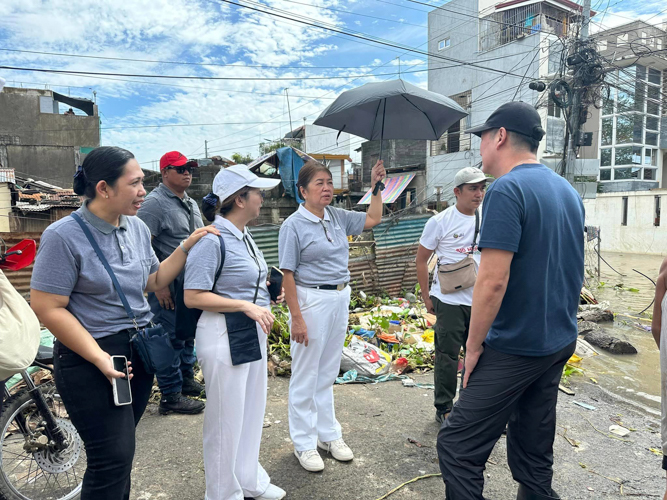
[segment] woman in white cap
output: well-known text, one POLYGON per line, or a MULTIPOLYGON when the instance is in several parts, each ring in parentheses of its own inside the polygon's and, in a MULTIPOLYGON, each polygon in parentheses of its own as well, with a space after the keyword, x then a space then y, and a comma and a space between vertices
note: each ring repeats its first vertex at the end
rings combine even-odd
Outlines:
POLYGON ((281 181, 257 177, 244 165, 234 165, 219 172, 214 179, 212 192, 204 198, 202 212, 220 232, 221 236, 205 237, 191 250, 185 272, 184 299, 187 306, 203 310, 196 330, 196 353, 207 384, 207 409, 204 419, 204 437, 203 442, 207 500, 242 500, 247 497, 263 500, 282 499, 286 492, 270 483, 270 478, 259 462, 259 454, 267 392, 267 376, 266 339, 275 319, 270 310, 270 296, 267 286, 268 266, 245 226, 259 216, 263 198, 261 190, 274 188, 281 181))
MULTIPOLYGON (((349 252, 348 235, 357 235, 381 222, 382 212, 382 199, 379 192, 373 196, 367 213, 350 211, 329 207, 334 192, 331 172, 322 164, 312 160, 305 164, 299 172, 297 185, 304 202, 281 226, 279 238, 279 257, 290 314, 292 370, 289 392, 289 426, 295 454, 304 470, 315 472, 323 470, 324 464, 317 450, 318 446, 340 461, 351 461, 354 454, 342 438, 341 427, 335 417, 333 394, 333 385, 340 368, 341 354, 348 326, 350 293, 348 263, 349 252)), ((378 161, 371 173, 373 187, 386 176, 382 161, 378 161)))

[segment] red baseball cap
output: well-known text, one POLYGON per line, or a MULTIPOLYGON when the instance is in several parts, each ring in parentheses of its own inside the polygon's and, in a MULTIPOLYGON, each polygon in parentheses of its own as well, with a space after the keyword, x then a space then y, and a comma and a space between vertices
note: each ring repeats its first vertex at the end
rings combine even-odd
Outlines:
POLYGON ((185 165, 188 161, 187 157, 181 153, 177 151, 172 151, 163 155, 160 159, 160 171, 170 166, 176 167, 185 165))

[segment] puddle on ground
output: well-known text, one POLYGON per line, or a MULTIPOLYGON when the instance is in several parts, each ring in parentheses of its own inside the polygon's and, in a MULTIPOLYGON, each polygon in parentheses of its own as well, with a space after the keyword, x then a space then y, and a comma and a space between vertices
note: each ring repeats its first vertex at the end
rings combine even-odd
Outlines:
MULTIPOLYGON (((628 341, 634 345, 639 353, 635 355, 613 355, 599 349, 600 356, 589 358, 581 362, 582 368, 586 369, 585 377, 594 377, 601 387, 625 400, 654 414, 660 411, 660 373, 659 352, 651 333, 640 328, 638 324, 650 326, 650 322, 627 317, 622 315, 636 316, 650 304, 654 295, 654 286, 648 279, 632 270, 640 271, 655 280, 664 257, 649 255, 625 254, 604 252, 602 256, 613 268, 624 276, 619 275, 602 261, 601 268, 601 280, 606 285, 593 291, 599 301, 605 300, 610 302, 611 308, 617 315, 613 326, 601 325, 615 336, 628 341), (622 284, 626 288, 637 288, 638 292, 613 289, 616 284, 622 284)), ((652 306, 646 311, 652 313, 652 306)), ((591 265, 588 258, 587 265, 591 265)))

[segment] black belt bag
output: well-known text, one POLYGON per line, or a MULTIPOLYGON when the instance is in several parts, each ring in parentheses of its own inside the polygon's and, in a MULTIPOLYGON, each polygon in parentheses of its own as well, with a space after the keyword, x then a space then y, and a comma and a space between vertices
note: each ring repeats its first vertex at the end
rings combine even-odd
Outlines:
POLYGON ((174 358, 174 351, 168 334, 160 324, 147 327, 141 327, 137 324, 135 316, 117 279, 106 258, 88 228, 78 214, 72 213, 71 215, 81 228, 109 275, 127 314, 134 325, 135 330, 131 337, 132 348, 136 349, 144 364, 145 370, 150 374, 155 374, 172 366, 174 358))
POLYGON ((231 313, 225 313, 225 317, 229 342, 231 359, 234 366, 261 360, 262 356, 258 335, 257 325, 255 321, 242 312, 235 312, 231 313))
MULTIPOLYGON (((261 360, 262 356, 258 334, 256 321, 249 317, 244 312, 233 312, 231 313, 222 313, 225 315, 231 359, 234 366, 261 360)), ((253 247, 253 244, 245 234, 243 240, 246 245, 246 248, 257 264, 259 274, 257 280, 253 303, 257 300, 261 278, 261 267, 253 247)))

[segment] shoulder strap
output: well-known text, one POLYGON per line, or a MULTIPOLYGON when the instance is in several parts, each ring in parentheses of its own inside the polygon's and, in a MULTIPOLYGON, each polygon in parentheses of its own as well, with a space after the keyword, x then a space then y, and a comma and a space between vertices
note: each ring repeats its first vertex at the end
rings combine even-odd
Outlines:
POLYGON ((77 213, 73 212, 71 215, 79 225, 102 263, 110 277, 129 318, 131 319, 137 329, 136 318, 127 300, 113 271, 99 246, 95 240, 89 229, 77 213))
POLYGON ((215 287, 215 285, 220 277, 224 264, 226 252, 225 244, 222 235, 219 235, 220 248, 221 254, 221 261, 215 275, 213 286, 211 292, 215 287))
POLYGON ((190 197, 188 201, 189 209, 189 231, 191 235, 194 231, 195 229, 195 223, 194 212, 195 212, 193 204, 190 197))
POLYGON ((480 226, 480 220, 479 211, 477 208, 475 211, 475 230, 473 242, 471 251, 469 253, 470 255, 474 254, 475 247, 477 243, 477 239, 479 234, 480 226))

